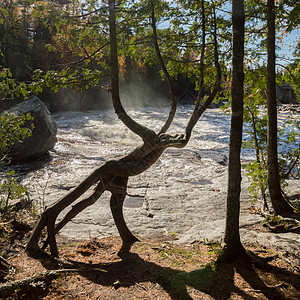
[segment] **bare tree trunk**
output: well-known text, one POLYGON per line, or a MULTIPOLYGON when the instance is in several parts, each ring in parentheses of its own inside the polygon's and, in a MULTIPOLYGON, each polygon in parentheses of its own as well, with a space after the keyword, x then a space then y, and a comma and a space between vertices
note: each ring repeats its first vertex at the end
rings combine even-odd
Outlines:
POLYGON ((276 81, 275 62, 276 58, 275 53, 275 9, 274 0, 268 0, 267 5, 267 26, 268 30, 267 41, 268 56, 267 71, 267 91, 268 113, 268 148, 267 152, 268 158, 268 184, 271 203, 276 214, 284 216, 288 216, 294 213, 292 206, 287 202, 283 195, 280 184, 280 179, 278 161, 278 155, 277 151, 278 147, 277 142, 277 115, 276 92, 276 81))
POLYGON ((243 117, 244 73, 243 69, 244 49, 244 0, 232 0, 233 43, 231 95, 232 99, 232 105, 230 138, 229 153, 228 178, 227 209, 226 210, 225 245, 222 258, 228 261, 233 261, 245 251, 240 241, 239 228, 240 199, 241 183, 241 168, 240 155, 242 139, 243 121, 243 117))

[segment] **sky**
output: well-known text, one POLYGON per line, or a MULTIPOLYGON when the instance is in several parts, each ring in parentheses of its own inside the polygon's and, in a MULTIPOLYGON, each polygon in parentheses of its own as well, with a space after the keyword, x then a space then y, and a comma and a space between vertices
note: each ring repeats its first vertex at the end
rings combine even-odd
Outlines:
POLYGON ((295 30, 291 33, 287 35, 289 36, 284 37, 284 43, 281 47, 281 50, 277 52, 278 57, 277 61, 285 65, 289 63, 289 62, 293 60, 293 53, 295 48, 297 44, 297 41, 299 44, 300 38, 300 29, 296 29, 298 30, 295 30))
MULTIPOLYGON (((291 33, 288 34, 283 37, 282 43, 279 43, 279 39, 277 39, 278 44, 277 45, 281 49, 277 48, 276 52, 277 58, 276 63, 278 64, 278 68, 280 68, 280 65, 286 66, 287 65, 293 61, 294 57, 293 58, 293 53, 296 47, 297 43, 299 43, 300 41, 300 28, 296 30, 295 30, 291 33)), ((223 8, 223 12, 221 12, 221 15, 225 18, 226 18, 230 17, 230 13, 232 9, 231 4, 226 3, 223 8)), ((168 27, 168 23, 166 20, 161 26, 160 24, 161 28, 168 27)), ((265 59, 263 56, 260 62, 261 63, 266 63, 267 58, 265 54, 265 59)), ((254 44, 255 46, 255 41, 254 44)))

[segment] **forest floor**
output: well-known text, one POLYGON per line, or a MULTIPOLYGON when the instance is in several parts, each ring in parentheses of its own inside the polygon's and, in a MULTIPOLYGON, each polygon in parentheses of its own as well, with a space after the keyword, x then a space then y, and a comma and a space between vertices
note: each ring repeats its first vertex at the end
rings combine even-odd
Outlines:
POLYGON ((48 258, 36 259, 27 256, 24 250, 25 241, 28 237, 28 233, 23 238, 17 239, 11 245, 2 243, 0 249, 9 265, 9 270, 3 279, 4 283, 0 287, 0 299, 119 299, 269 299, 300 299, 300 268, 290 256, 256 244, 243 245, 250 252, 261 259, 250 262, 242 258, 220 268, 216 264, 216 260, 223 246, 219 243, 207 242, 188 244, 177 244, 176 240, 170 241, 149 240, 136 243, 125 258, 121 259, 117 254, 121 244, 120 238, 110 237, 85 241, 74 241, 58 235, 58 243, 60 255, 59 261, 48 258))

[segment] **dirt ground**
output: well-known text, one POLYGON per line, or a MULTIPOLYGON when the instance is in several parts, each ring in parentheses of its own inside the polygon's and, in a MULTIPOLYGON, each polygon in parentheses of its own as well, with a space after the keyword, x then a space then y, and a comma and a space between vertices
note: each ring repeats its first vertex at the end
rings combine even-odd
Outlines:
POLYGON ((60 255, 60 260, 53 260, 46 258, 40 260, 28 257, 24 251, 17 251, 7 261, 11 266, 9 274, 4 278, 10 282, 27 278, 31 278, 27 283, 20 286, 7 297, 0 287, 0 299, 76 299, 80 300, 93 299, 215 299, 300 299, 300 266, 296 265, 292 258, 268 248, 263 247, 257 244, 245 245, 246 249, 262 259, 250 262, 241 258, 233 264, 217 268, 215 262, 223 246, 218 243, 212 243, 176 244, 172 241, 155 241, 151 240, 136 243, 126 257, 121 259, 117 254, 121 244, 121 239, 114 237, 77 242, 62 238, 58 239, 60 255), (35 280, 31 277, 35 274, 39 274, 35 280))

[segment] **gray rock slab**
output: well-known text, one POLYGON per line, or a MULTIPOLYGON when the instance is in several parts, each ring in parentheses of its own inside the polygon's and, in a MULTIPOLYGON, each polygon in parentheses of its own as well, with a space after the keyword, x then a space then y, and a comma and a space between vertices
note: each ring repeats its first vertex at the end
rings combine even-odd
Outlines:
MULTIPOLYGON (((142 174, 129 179, 128 188, 128 197, 135 195, 144 200, 138 206, 124 207, 124 215, 129 228, 142 239, 171 240, 174 234, 178 237, 177 243, 190 243, 206 239, 212 241, 222 241, 224 235, 227 187, 227 174, 226 157, 230 125, 228 117, 212 109, 199 122, 195 128, 191 141, 185 149, 168 149, 151 168, 142 174)), ((75 186, 105 161, 127 153, 140 143, 128 130, 107 112, 76 113, 72 112, 67 115, 59 114, 54 116, 59 125, 58 132, 58 140, 51 154, 52 162, 40 169, 31 172, 22 180, 29 189, 30 197, 42 206, 52 204, 75 186)), ((249 183, 247 178, 243 172, 241 199, 240 229, 242 242, 259 244, 285 251, 297 251, 300 247, 299 234, 278 234, 257 231, 257 225, 263 220, 261 216, 252 214, 250 210, 251 200, 247 190, 249 183)), ((68 224, 64 227, 60 234, 72 238, 85 240, 93 237, 118 236, 109 207, 109 193, 104 193, 97 202, 80 213, 68 224)), ((158 118, 164 110, 150 109, 142 113, 132 112, 133 116, 140 118, 144 123, 159 127, 160 118, 158 118)), ((178 115, 175 132, 181 132, 190 111, 182 108, 178 115)), ((291 193, 300 193, 300 181, 295 180, 290 182, 291 193)), ((253 205, 260 207, 261 203, 257 202, 253 205)), ((59 218, 61 219, 66 212, 65 210, 59 218)))

